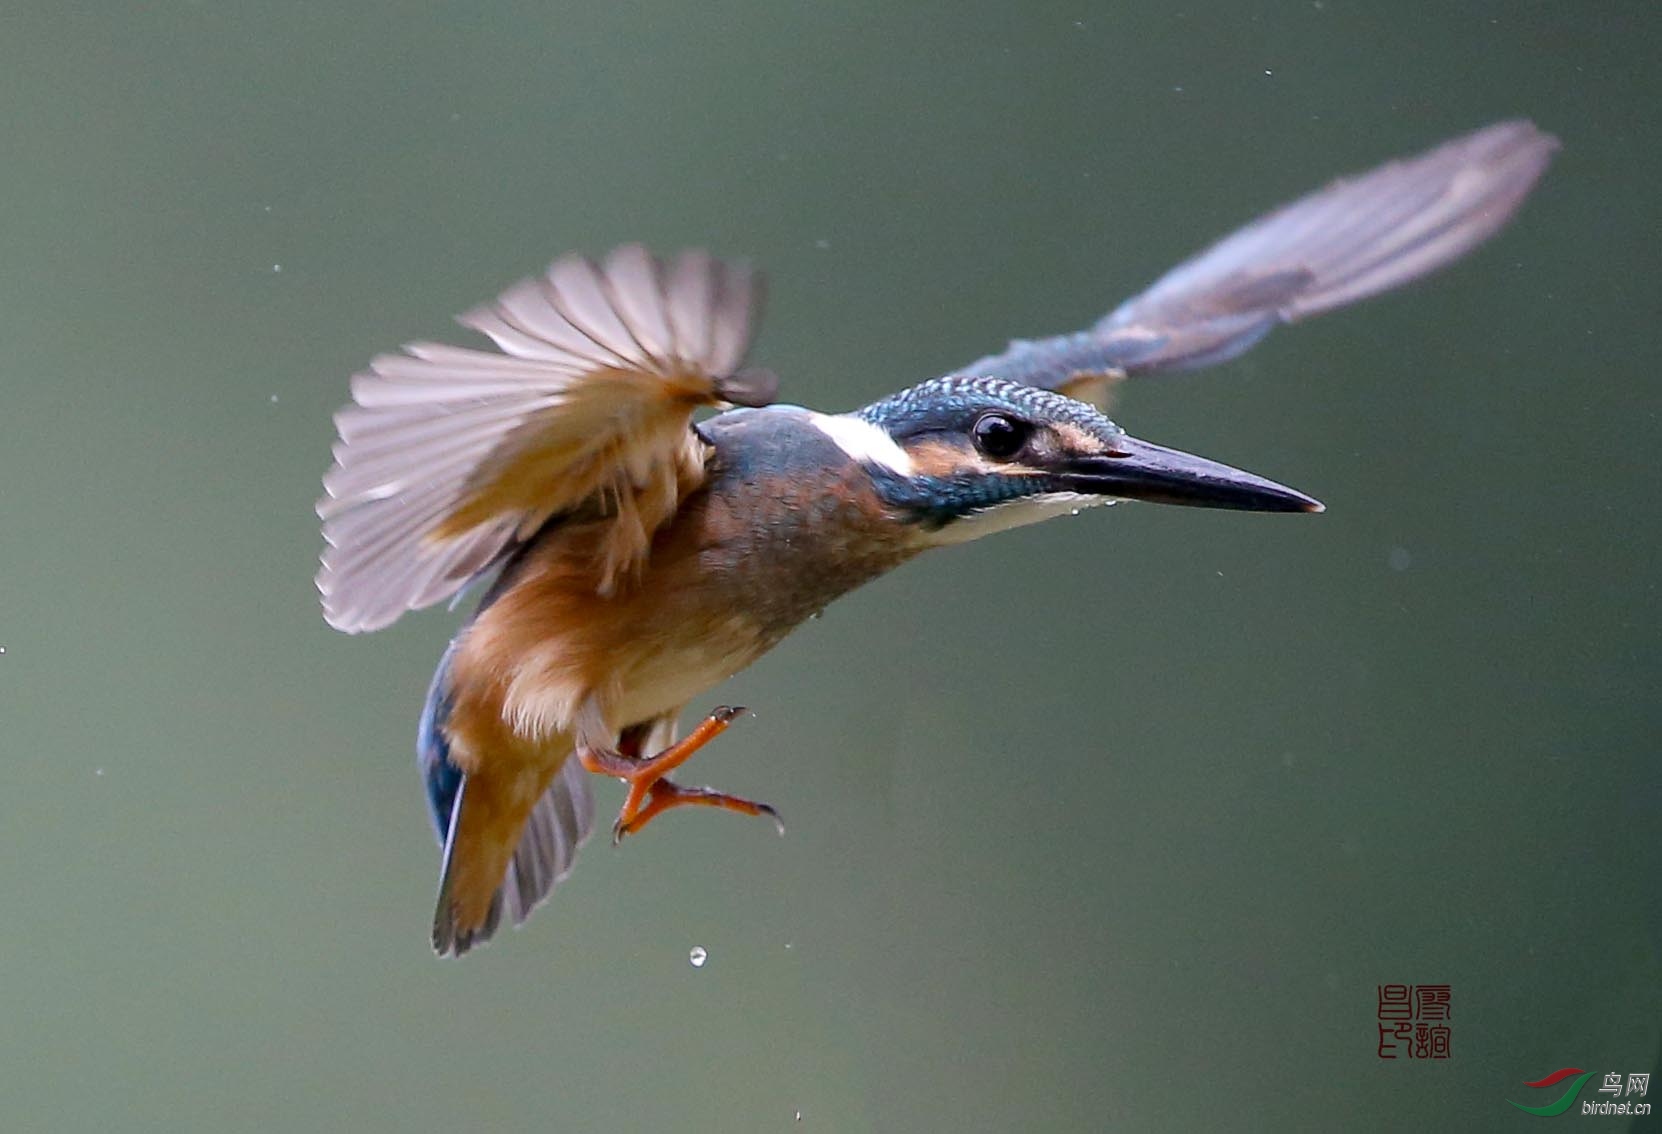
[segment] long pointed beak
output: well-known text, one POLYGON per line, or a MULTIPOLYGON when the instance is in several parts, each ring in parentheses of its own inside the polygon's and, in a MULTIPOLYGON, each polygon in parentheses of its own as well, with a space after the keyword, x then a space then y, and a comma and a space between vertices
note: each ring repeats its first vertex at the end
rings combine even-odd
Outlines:
POLYGON ((1120 435, 1114 441, 1114 454, 1078 459, 1063 475, 1075 491, 1126 499, 1178 505, 1267 512, 1323 512, 1324 504, 1293 489, 1218 462, 1120 435))

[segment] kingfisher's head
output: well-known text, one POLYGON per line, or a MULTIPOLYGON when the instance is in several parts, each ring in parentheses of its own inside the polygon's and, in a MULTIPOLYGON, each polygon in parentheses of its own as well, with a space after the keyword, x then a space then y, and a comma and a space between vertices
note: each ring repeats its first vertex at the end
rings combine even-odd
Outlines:
POLYGON ((927 544, 956 543, 1094 505, 1130 500, 1255 511, 1318 512, 1324 506, 1302 493, 1229 466, 1134 439, 1092 406, 1054 392, 1001 379, 952 376, 919 384, 848 415, 820 418, 818 424, 871 475, 877 496, 915 526, 927 544))

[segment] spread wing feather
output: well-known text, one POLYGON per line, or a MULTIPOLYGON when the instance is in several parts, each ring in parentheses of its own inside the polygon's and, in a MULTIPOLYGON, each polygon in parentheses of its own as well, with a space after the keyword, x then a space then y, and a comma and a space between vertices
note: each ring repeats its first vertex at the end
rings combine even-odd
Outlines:
POLYGON ((996 376, 1102 400, 1110 378, 1157 371, 1191 369, 1228 360, 1247 350, 1278 324, 1306 318, 1402 285, 1456 260, 1499 231, 1520 207, 1558 148, 1557 140, 1523 119, 1495 124, 1424 152, 1333 183, 1258 219, 1172 270, 1087 331, 1043 340, 1013 342, 1005 352, 972 363, 960 372, 996 376))
POLYGON ((706 450, 689 425, 695 408, 727 402, 764 404, 775 392, 771 376, 737 370, 748 345, 758 287, 748 267, 691 250, 667 264, 633 244, 614 250, 601 265, 574 255, 557 260, 544 276, 519 283, 458 321, 493 340, 495 352, 420 341, 378 357, 350 383, 353 401, 335 417, 338 438, 318 509, 326 545, 317 581, 327 621, 348 633, 380 629, 407 611, 442 601, 555 515, 589 508, 614 519, 597 566, 598 587, 607 591, 642 562, 653 533, 702 479, 706 450))

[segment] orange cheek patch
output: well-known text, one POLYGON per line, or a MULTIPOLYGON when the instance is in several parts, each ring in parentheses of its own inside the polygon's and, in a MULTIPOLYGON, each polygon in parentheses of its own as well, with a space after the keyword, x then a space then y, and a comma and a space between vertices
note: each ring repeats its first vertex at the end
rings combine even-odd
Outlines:
POLYGON ((1057 422, 1050 426, 1060 443, 1060 447, 1064 452, 1081 455, 1094 455, 1103 452, 1105 447, 1101 441, 1090 433, 1069 422, 1057 422))
POLYGON ((927 477, 948 477, 956 475, 999 472, 1001 468, 969 448, 931 439, 907 448, 907 452, 913 463, 915 475, 927 477))

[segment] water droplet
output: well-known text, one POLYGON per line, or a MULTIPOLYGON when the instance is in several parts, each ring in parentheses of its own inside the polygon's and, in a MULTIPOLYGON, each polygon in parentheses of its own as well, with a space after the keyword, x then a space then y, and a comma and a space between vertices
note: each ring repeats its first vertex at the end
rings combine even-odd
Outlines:
POLYGON ((95 771, 95 776, 100 778, 104 776, 105 772, 104 768, 96 768, 95 771))
POLYGON ((271 394, 269 399, 272 404, 277 404, 279 400, 279 395, 275 394, 271 394))
POLYGON ((271 268, 272 273, 280 273, 282 270, 282 265, 279 263, 274 263, 271 268))
POLYGON ((1267 76, 1273 76, 1273 71, 1269 69, 1264 69, 1263 73, 1267 76))
POLYGON ((802 1121, 802 1112, 798 1110, 794 1112, 794 1119, 797 1123, 802 1121))
POLYGON ((831 242, 829 239, 821 238, 815 240, 814 247, 819 250, 829 250, 831 247, 831 242))
POLYGON ((696 946, 691 949, 689 956, 689 960, 692 966, 696 968, 702 967, 706 962, 708 955, 706 950, 701 946, 696 946))
POLYGON ((1412 564, 1412 557, 1409 551, 1403 547, 1397 546, 1391 548, 1388 554, 1388 565, 1392 571, 1401 572, 1408 570, 1412 564))

